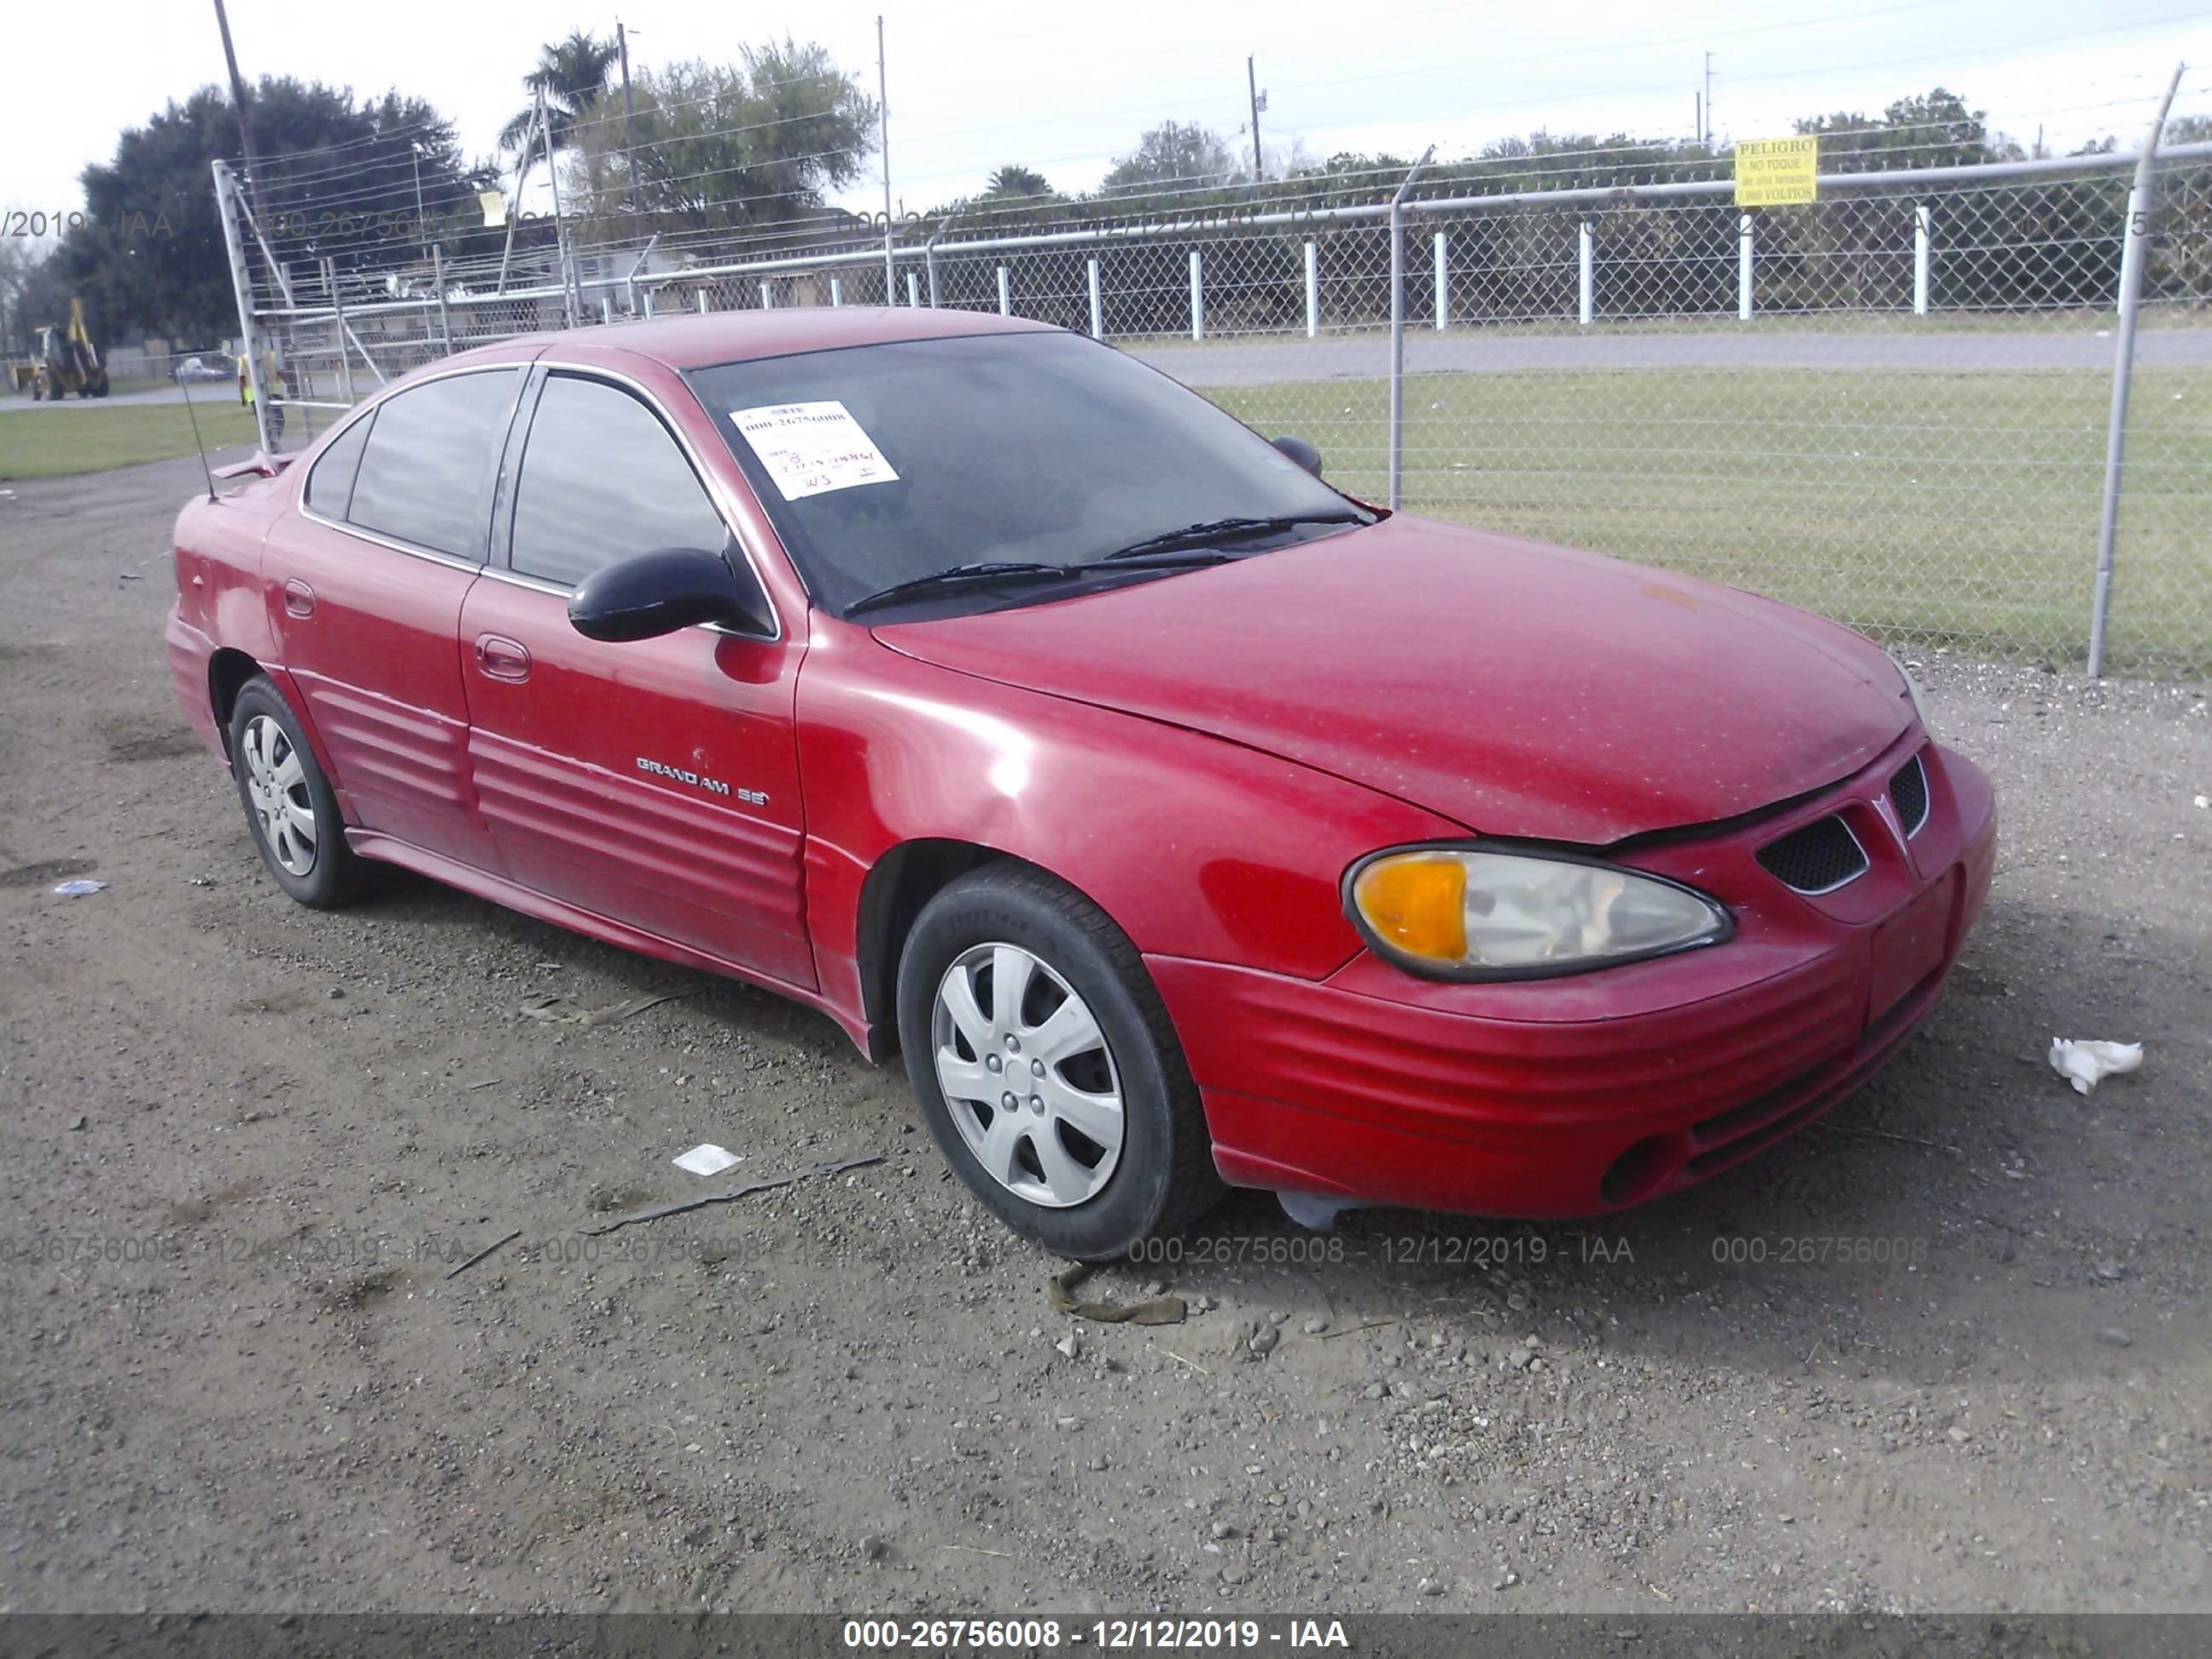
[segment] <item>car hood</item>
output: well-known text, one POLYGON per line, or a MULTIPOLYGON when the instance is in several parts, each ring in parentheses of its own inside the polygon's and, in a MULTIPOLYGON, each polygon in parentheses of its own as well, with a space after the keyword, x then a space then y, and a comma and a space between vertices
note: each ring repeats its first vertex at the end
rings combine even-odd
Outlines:
POLYGON ((1486 834, 1601 846, 1641 833, 1729 818, 1824 786, 1862 767, 1901 735, 1911 716, 1896 674, 1876 646, 1838 625, 1726 586, 1583 552, 1397 514, 1376 525, 1217 567, 1035 606, 878 628, 880 641, 916 659, 1213 735, 1373 787, 1486 834))

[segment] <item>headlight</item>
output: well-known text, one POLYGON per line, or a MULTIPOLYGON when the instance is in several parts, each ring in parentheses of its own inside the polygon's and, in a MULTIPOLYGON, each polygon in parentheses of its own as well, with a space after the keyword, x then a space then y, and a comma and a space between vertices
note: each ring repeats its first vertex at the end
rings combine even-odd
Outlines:
POLYGON ((1595 860, 1468 848, 1426 848, 1376 854, 1352 868, 1346 884, 1347 911, 1370 944, 1386 958, 1415 974, 1452 980, 1526 978, 1577 972, 1717 942, 1729 937, 1731 918, 1721 904, 1676 883, 1595 860))
POLYGON ((1893 653, 1889 658, 1903 682, 1904 694, 1911 707, 1916 719, 1925 731, 1928 725, 1922 704, 1919 688, 1915 678, 1901 659, 1893 653))

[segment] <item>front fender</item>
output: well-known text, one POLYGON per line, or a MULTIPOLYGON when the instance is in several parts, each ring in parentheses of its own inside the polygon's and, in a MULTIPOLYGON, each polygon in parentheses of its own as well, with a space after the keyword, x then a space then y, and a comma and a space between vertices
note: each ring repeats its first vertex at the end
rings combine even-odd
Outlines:
POLYGON ((1352 860, 1382 845, 1462 833, 1449 822, 1376 792, 1218 738, 928 665, 880 646, 863 629, 820 618, 798 689, 799 763, 807 809, 807 909, 823 993, 856 1026, 863 1023, 859 944, 861 896, 868 872, 891 849, 916 840, 961 842, 1023 859, 1066 880, 1107 911, 1143 953, 1228 963, 1315 980, 1341 968, 1363 945, 1340 908, 1339 878, 1352 860))

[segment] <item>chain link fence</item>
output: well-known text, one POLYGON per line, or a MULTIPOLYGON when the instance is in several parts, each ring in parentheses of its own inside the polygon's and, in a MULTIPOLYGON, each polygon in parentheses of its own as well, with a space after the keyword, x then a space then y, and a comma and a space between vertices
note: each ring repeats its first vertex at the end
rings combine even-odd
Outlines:
POLYGON ((294 447, 376 386, 453 351, 535 331, 673 313, 888 303, 1008 313, 1099 336, 1172 374, 1270 435, 1296 432, 1321 447, 1331 481, 1368 500, 1698 574, 1816 610, 1901 646, 2074 665, 2087 653, 2119 345, 2116 319, 2129 239, 2140 242, 2141 329, 2134 348, 2105 665, 2112 672, 2197 676, 2212 663, 2212 143, 2164 152, 2146 199, 2131 199, 2136 157, 2124 154, 1825 178, 1815 204, 1741 211, 1724 179, 1476 196, 1409 194, 1396 221, 1385 201, 979 237, 952 225, 893 246, 846 242, 751 259, 538 246, 520 259, 362 276, 275 258, 232 185, 222 185, 244 320, 293 420, 276 443, 294 447))

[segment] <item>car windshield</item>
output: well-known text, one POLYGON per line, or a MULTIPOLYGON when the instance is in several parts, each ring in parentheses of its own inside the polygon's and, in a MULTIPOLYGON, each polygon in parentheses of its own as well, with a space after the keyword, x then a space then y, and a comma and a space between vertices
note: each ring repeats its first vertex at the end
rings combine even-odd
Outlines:
MULTIPOLYGON (((818 602, 838 612, 890 587, 959 567, 1083 565, 1149 540, 1225 520, 1271 521, 1267 528, 1225 526, 1212 533, 1235 552, 1332 533, 1370 517, 1206 399, 1111 348, 1076 334, 1042 331, 887 343, 750 361, 693 371, 687 377, 750 478, 818 602)), ((1061 580, 1033 568, 999 586, 974 578, 921 591, 882 614, 946 614, 1066 596, 1070 581, 1121 582, 1194 568, 1204 560, 1133 561, 1061 580)))

